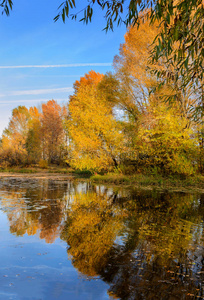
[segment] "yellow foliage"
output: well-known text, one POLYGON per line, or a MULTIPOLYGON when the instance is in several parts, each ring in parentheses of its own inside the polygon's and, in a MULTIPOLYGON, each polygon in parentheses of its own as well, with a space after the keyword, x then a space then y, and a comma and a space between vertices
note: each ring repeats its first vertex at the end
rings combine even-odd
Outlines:
POLYGON ((48 167, 48 162, 45 160, 41 159, 39 162, 39 167, 45 169, 49 168, 48 167))
POLYGON ((112 108, 100 94, 99 98, 97 91, 98 75, 96 75, 96 81, 93 80, 91 84, 82 85, 77 87, 77 91, 74 96, 71 97, 69 105, 69 109, 70 117, 67 123, 66 123, 72 144, 72 157, 71 164, 75 167, 81 169, 95 169, 108 168, 108 166, 113 165, 117 159, 122 145, 123 137, 121 132, 119 123, 115 119, 112 113, 112 108))
POLYGON ((195 166, 192 164, 195 157, 196 150, 195 141, 192 129, 188 127, 188 121, 180 116, 179 111, 175 108, 169 108, 168 105, 164 103, 157 107, 151 105, 148 109, 148 114, 142 119, 138 135, 138 152, 145 154, 146 158, 143 163, 147 166, 158 167, 159 171, 166 173, 176 173, 186 175, 191 175, 195 170, 195 166))

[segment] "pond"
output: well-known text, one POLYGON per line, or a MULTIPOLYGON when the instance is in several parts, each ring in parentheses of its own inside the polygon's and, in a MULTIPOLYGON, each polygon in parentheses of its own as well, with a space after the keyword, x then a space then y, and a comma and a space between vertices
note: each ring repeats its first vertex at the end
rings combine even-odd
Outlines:
POLYGON ((136 189, 98 186, 85 182, 55 180, 16 178, 5 178, 0 180, 0 299, 40 300, 49 299, 97 300, 118 299, 204 299, 204 234, 203 229, 204 207, 204 194, 194 194, 138 190, 136 189))

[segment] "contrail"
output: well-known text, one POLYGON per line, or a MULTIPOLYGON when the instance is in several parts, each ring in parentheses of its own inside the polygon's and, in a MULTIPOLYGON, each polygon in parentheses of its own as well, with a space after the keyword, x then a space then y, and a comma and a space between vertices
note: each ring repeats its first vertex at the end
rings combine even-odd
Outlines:
POLYGON ((0 94, 0 97, 15 96, 30 95, 34 95, 45 94, 53 92, 57 93, 66 92, 73 92, 74 89, 71 87, 64 87, 62 88, 56 88, 44 89, 28 90, 14 91, 8 92, 4 94, 0 94))
MULTIPOLYGON (((8 104, 6 105, 17 103, 19 104, 27 102, 33 102, 31 103, 38 102, 46 102, 50 100, 51 100, 51 98, 49 99, 45 98, 47 99, 34 99, 18 100, 11 100, 5 101, 7 100, 3 100, 1 101, 0 99, 0 105, 3 104, 8 104)), ((68 98, 57 98, 56 101, 59 102, 68 101, 68 98)))
POLYGON ((108 66, 112 66, 112 63, 73 63, 75 64, 70 64, 46 65, 28 65, 10 66, 0 66, 0 69, 12 69, 29 68, 64 68, 79 67, 83 67, 90 66, 88 67, 95 66, 101 67, 108 66))

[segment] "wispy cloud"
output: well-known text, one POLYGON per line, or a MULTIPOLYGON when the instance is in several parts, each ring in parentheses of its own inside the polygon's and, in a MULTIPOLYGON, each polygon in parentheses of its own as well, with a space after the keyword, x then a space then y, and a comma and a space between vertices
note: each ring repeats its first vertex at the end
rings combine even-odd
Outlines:
POLYGON ((63 68, 80 67, 85 67, 89 66, 90 67, 94 66, 103 67, 112 66, 112 63, 76 63, 72 64, 67 64, 49 65, 27 65, 9 66, 0 66, 0 69, 12 69, 29 68, 63 68))
POLYGON ((16 91, 12 91, 2 94, 0 94, 0 97, 14 96, 31 95, 36 95, 52 93, 70 92, 73 92, 73 88, 71 87, 64 87, 62 88, 58 88, 44 89, 26 90, 16 91))
MULTIPOLYGON (((37 103, 46 102, 49 100, 51 100, 51 98, 49 99, 43 99, 39 98, 37 99, 32 99, 16 100, 0 100, 0 105, 3 104, 7 104, 7 105, 9 104, 18 103, 18 104, 30 102, 32 103, 39 102, 37 103)), ((58 99, 53 98, 58 102, 62 102, 66 101, 67 103, 68 99, 69 98, 56 98, 58 99)))

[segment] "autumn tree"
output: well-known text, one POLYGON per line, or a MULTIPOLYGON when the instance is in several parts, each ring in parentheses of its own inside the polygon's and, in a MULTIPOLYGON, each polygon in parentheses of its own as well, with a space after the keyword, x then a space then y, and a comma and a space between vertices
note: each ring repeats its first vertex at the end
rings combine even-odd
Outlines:
POLYGON ((147 22, 140 25, 139 30, 135 27, 129 27, 127 32, 125 35, 125 43, 120 46, 120 54, 114 58, 114 67, 116 72, 115 76, 119 82, 119 90, 120 95, 117 99, 116 106, 117 104, 124 114, 123 129, 126 139, 127 151, 124 158, 127 159, 134 159, 138 156, 135 152, 135 146, 137 143, 137 135, 139 123, 142 116, 147 113, 147 108, 153 98, 154 98, 154 102, 160 100, 156 95, 150 94, 151 89, 159 84, 156 76, 151 76, 148 66, 148 58, 151 50, 151 46, 154 38, 158 33, 158 28, 155 26, 150 26, 148 22, 147 22))
POLYGON ((46 104, 42 104, 42 120, 41 118, 42 126, 42 142, 43 154, 43 158, 48 160, 51 163, 58 162, 60 158, 60 147, 63 142, 63 126, 62 121, 63 111, 60 105, 54 100, 49 100, 46 104))
POLYGON ((167 104, 163 103, 156 107, 151 105, 148 109, 148 113, 141 120, 142 124, 139 126, 136 150, 139 157, 138 161, 142 170, 153 170, 157 173, 161 173, 165 175, 170 174, 191 175, 196 172, 197 166, 196 158, 197 154, 196 139, 193 130, 188 125, 188 121, 180 115, 180 111, 175 107, 167 107, 167 104))
MULTIPOLYGON (((195 126, 193 118, 193 108, 196 108, 198 104, 194 92, 189 86, 181 90, 182 81, 177 81, 176 86, 174 80, 170 81, 158 89, 160 85, 161 81, 158 77, 152 74, 154 70, 158 70, 163 71, 167 68, 164 60, 161 57, 159 62, 149 65, 149 55, 153 48, 152 44, 155 37, 159 34, 160 30, 158 22, 151 25, 147 19, 145 22, 141 23, 139 28, 135 27, 129 27, 125 37, 125 43, 120 46, 120 55, 115 57, 114 61, 114 65, 116 72, 116 76, 120 83, 122 90, 126 90, 126 97, 122 97, 118 98, 119 103, 125 112, 126 118, 123 128, 127 139, 129 151, 126 154, 126 158, 137 159, 138 155, 137 151, 138 139, 138 133, 146 122, 146 128, 152 129, 152 124, 157 121, 153 119, 157 116, 152 112, 157 110, 157 107, 162 107, 162 111, 163 117, 168 119, 171 113, 174 124, 177 122, 184 124, 180 127, 181 133, 187 128, 191 128, 195 126), (175 94, 177 100, 175 105, 167 103, 165 105, 163 99, 175 94), (175 112, 171 108, 177 106, 176 115, 180 115, 181 119, 175 117, 175 112), (147 119, 149 123, 147 124, 147 119)), ((171 68, 172 72, 176 72, 176 65, 172 64, 171 68)), ((166 139, 168 135, 168 129, 166 126, 166 139)), ((185 134, 183 136, 188 137, 185 134)))
POLYGON ((42 113, 36 107, 32 107, 28 110, 25 106, 19 106, 12 111, 12 116, 8 126, 3 133, 1 145, 1 161, 10 164, 25 164, 38 163, 40 159, 48 160, 50 163, 63 161, 66 151, 66 137, 64 125, 65 118, 67 117, 67 109, 63 106, 58 105, 55 100, 51 100, 42 105, 42 113))
POLYGON ((72 143, 72 158, 71 162, 74 167, 82 169, 99 169, 107 168, 112 165, 117 167, 118 163, 118 157, 122 147, 122 136, 119 125, 112 113, 112 107, 101 94, 98 93, 97 86, 102 79, 104 75, 91 71, 79 80, 81 81, 76 81, 74 85, 75 90, 74 95, 70 97, 69 108, 69 119, 67 123, 67 127, 72 143))
POLYGON ((111 107, 112 107, 113 111, 115 110, 119 112, 125 112, 126 115, 130 116, 136 120, 138 119, 138 117, 139 111, 137 106, 130 99, 129 91, 127 86, 123 85, 118 75, 116 74, 112 74, 111 72, 107 72, 99 83, 97 87, 99 96, 102 95, 106 100, 111 107))
POLYGON ((42 141, 41 137, 42 131, 41 120, 41 115, 36 107, 31 107, 29 110, 30 115, 29 124, 28 122, 29 128, 26 140, 26 147, 28 155, 30 162, 35 162, 33 163, 39 162, 39 161, 42 156, 42 141))
POLYGON ((25 164, 27 161, 26 140, 28 131, 29 130, 28 125, 29 120, 30 116, 28 109, 24 106, 18 106, 17 108, 13 109, 11 118, 8 126, 4 131, 2 137, 2 159, 6 160, 10 165, 22 163, 25 164))
POLYGON ((176 83, 172 80, 161 87, 161 79, 154 75, 155 71, 165 72, 169 71, 176 76, 176 63, 172 63, 170 67, 166 64, 165 60, 161 56, 159 61, 149 65, 149 56, 153 48, 153 41, 161 31, 159 23, 155 21, 154 25, 149 22, 149 20, 146 20, 142 23, 141 23, 139 28, 130 26, 125 35, 125 43, 120 46, 120 55, 114 57, 114 65, 118 79, 119 79, 124 89, 127 90, 128 96, 126 100, 127 105, 134 104, 138 107, 139 111, 143 113, 153 95, 153 99, 157 98, 159 102, 166 100, 170 97, 175 97, 177 105, 179 106, 181 115, 192 119, 192 108, 197 106, 196 96, 190 85, 182 89, 183 82, 181 77, 176 83))

